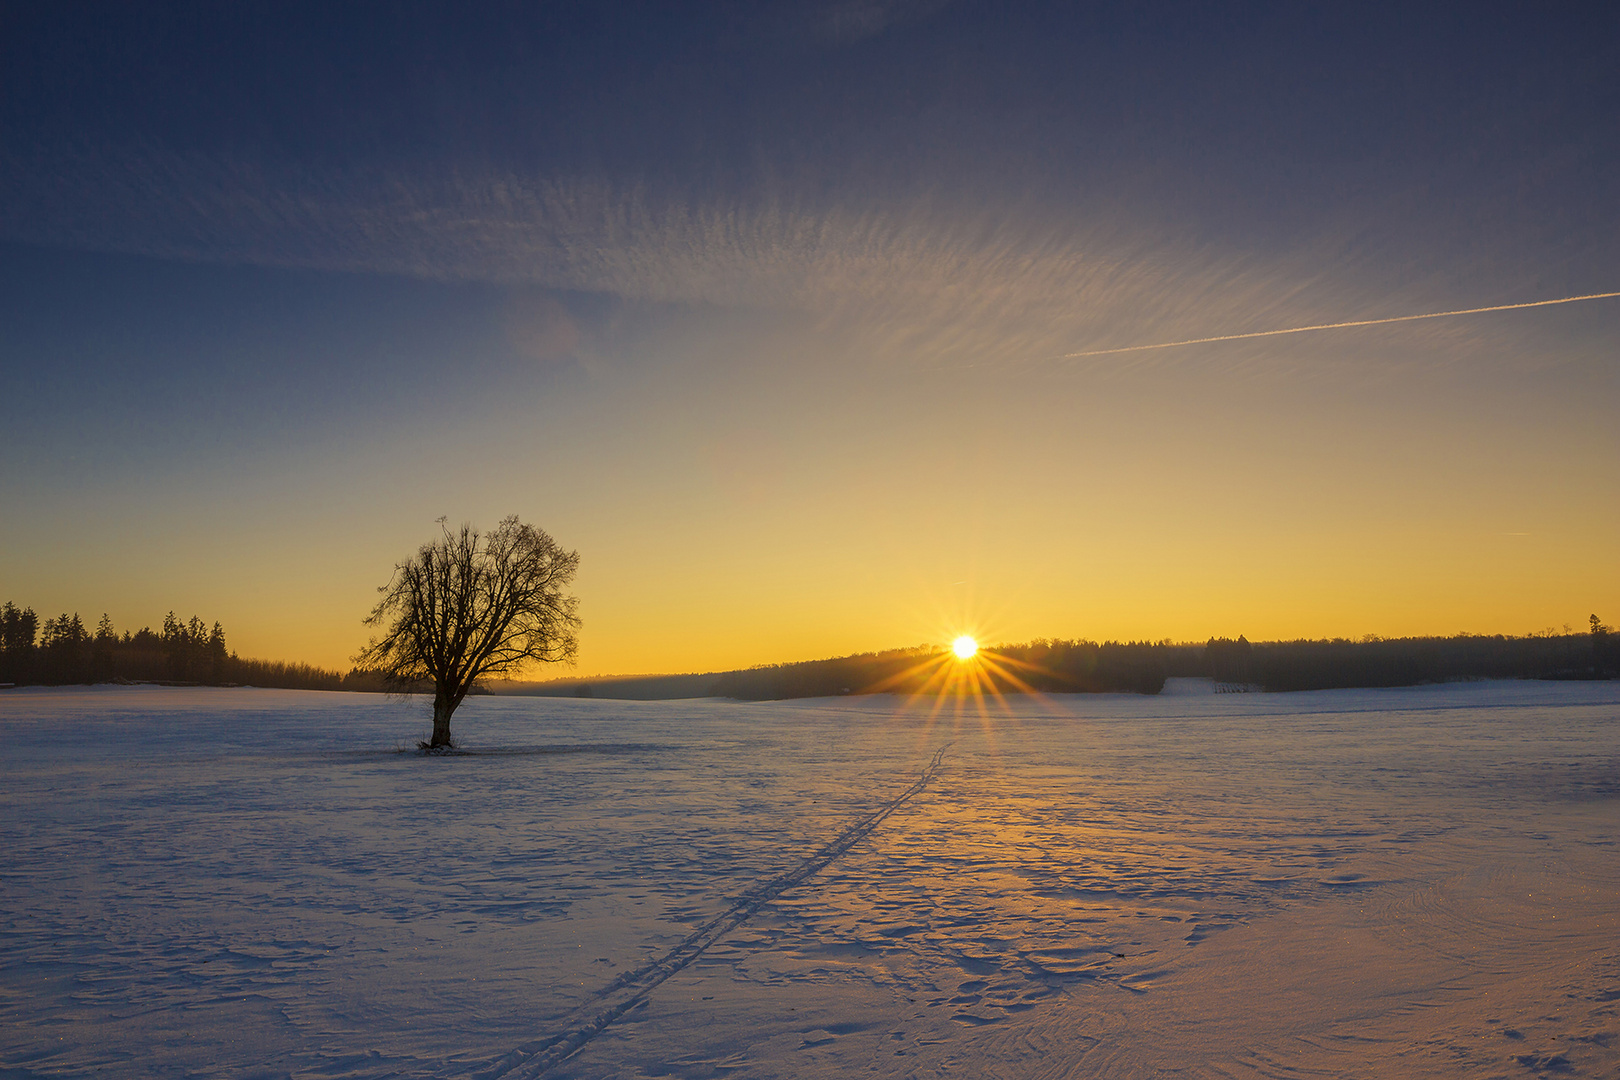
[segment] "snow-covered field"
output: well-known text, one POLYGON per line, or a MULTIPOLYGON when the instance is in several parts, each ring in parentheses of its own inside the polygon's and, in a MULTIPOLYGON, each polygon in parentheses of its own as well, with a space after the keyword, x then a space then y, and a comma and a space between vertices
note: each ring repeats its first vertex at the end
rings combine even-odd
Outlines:
POLYGON ((1620 1076, 1620 683, 1505 683, 1281 695, 1216 695, 1176 682, 1165 696, 1016 699, 989 714, 881 697, 762 704, 474 698, 455 717, 469 755, 432 759, 398 751, 426 732, 421 706, 370 696, 252 690, 28 689, 0 693, 8 837, 0 880, 0 1076, 520 1076, 589 1077, 1080 1076, 1620 1076))

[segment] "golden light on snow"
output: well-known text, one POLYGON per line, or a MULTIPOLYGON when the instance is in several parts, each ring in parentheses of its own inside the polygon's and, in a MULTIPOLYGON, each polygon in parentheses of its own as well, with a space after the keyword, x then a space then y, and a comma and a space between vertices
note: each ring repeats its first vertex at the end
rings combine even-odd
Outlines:
POLYGON ((972 636, 963 635, 956 638, 952 643, 952 650, 958 659, 965 660, 972 658, 978 652, 978 644, 972 636))

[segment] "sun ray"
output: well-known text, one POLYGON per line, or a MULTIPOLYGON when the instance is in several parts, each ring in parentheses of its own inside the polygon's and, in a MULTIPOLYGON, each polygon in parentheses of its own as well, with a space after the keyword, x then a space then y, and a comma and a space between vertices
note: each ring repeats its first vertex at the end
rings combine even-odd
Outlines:
POLYGON ((1062 692, 1072 681, 1065 673, 980 644, 974 634, 944 635, 946 643, 897 660, 897 665, 885 675, 857 691, 863 694, 895 693, 901 697, 893 709, 896 717, 921 714, 920 738, 947 722, 958 731, 964 723, 978 722, 992 754, 999 753, 995 744, 1009 722, 1015 723, 1019 712, 1010 699, 1015 694, 1056 713, 1073 715, 1073 711, 1050 695, 1062 692), (971 651, 963 639, 972 640, 971 651))

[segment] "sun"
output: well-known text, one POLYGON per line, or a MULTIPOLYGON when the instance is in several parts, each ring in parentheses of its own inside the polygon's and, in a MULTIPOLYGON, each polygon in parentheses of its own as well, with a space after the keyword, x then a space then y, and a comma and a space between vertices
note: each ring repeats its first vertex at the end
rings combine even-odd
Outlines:
POLYGON ((971 658, 978 652, 978 645, 974 637, 963 635, 953 640, 951 648, 958 660, 966 660, 971 658))

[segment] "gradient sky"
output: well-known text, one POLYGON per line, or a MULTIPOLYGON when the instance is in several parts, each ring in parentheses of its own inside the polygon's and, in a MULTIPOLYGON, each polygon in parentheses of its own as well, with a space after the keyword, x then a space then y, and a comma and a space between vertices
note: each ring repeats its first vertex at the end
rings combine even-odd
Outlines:
POLYGON ((0 599, 137 628, 173 610, 223 622, 239 654, 348 667, 376 589, 444 516, 487 526, 514 512, 581 553, 582 674, 708 670, 979 636, 1199 639, 1528 632, 1620 613, 1620 300, 1079 359, 1066 352, 1620 290, 1620 9, 1612 5, 1005 4, 910 2, 651 4, 70 4, 0 6, 0 599))

